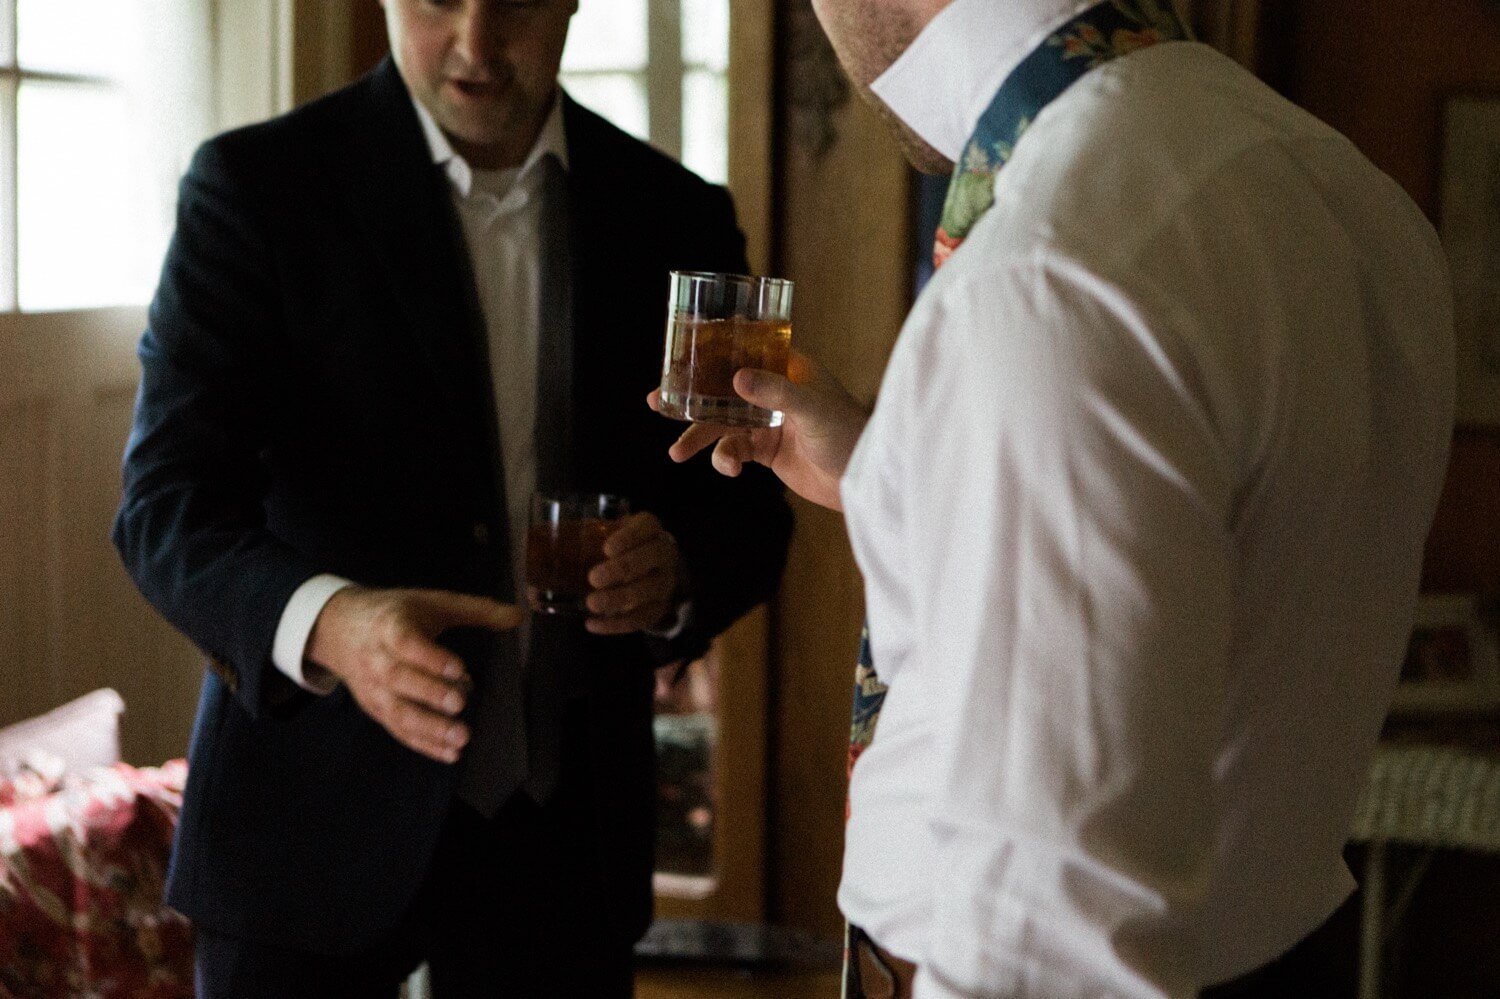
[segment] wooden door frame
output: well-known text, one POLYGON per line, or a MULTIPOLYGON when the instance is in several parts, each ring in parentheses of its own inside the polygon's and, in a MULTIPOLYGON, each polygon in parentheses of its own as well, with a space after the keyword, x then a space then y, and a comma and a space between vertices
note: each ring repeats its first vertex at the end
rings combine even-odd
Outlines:
POLYGON ((1262 0, 1180 0, 1179 6, 1188 18, 1199 38, 1234 59, 1252 72, 1259 72, 1262 61, 1261 41, 1259 28, 1262 14, 1262 0))

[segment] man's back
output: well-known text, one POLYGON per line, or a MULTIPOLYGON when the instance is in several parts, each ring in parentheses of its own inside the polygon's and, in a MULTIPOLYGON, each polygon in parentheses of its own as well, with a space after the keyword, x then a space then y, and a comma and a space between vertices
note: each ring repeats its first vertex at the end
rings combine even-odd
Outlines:
MULTIPOLYGON (((1236 601, 1223 740, 1215 768, 1219 792, 1237 818, 1219 829, 1220 904, 1257 907, 1269 926, 1318 921, 1354 887, 1338 855, 1375 738, 1394 689, 1421 553, 1440 483, 1452 410, 1450 292, 1437 239, 1417 208, 1344 138, 1279 98, 1223 57, 1203 46, 1167 46, 1109 66, 1059 101, 1029 147, 1063 157, 1066 142, 1050 126, 1075 132, 1077 172, 1057 186, 1066 203, 1032 209, 1083 229, 1058 234, 1051 251, 1077 255, 1141 306, 1160 349, 1233 461, 1229 530, 1234 540, 1236 601), (1319 886, 1316 892, 1289 892, 1269 874, 1280 871, 1319 886)), ((1290 945, 1296 938, 1215 942, 1216 958, 1241 947, 1252 957, 1290 945)), ((1036 189, 1020 159, 1000 184, 1028 194, 1036 189)))
MULTIPOLYGON (((855 770, 844 910, 891 950, 956 968, 1004 965, 1011 919, 1036 938, 1015 953, 1046 955, 1049 940, 1099 941, 1148 981, 1221 982, 1275 956, 1317 925, 1352 888, 1339 848, 1395 681, 1425 537, 1440 487, 1452 414, 1451 310, 1441 253, 1431 228, 1405 196, 1346 142, 1203 45, 1169 43, 1106 64, 1077 83, 1037 116, 996 181, 994 205, 930 284, 901 337, 876 412, 844 483, 852 536, 869 584, 875 660, 891 687, 877 737, 855 770), (987 898, 995 929, 987 940, 938 942, 966 903, 944 893, 987 898), (948 870, 934 882, 929 854, 946 852, 948 870)), ((1122 994, 1158 994, 1113 977, 1122 994)))

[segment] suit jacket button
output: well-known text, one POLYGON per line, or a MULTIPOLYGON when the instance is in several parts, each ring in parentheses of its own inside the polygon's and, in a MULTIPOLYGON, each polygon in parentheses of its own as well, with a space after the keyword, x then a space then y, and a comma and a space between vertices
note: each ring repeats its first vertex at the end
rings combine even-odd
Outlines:
POLYGON ((475 543, 481 546, 488 546, 490 539, 490 533, 488 525, 482 522, 476 522, 472 528, 472 535, 475 543))

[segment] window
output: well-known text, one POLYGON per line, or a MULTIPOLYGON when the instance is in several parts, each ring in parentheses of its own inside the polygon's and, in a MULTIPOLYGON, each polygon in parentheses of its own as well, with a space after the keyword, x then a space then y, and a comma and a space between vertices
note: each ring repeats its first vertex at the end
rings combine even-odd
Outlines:
POLYGON ((728 162, 728 104, 729 0, 581 0, 563 58, 562 83, 572 96, 628 132, 659 147, 711 182, 726 183, 728 162))
POLYGON ((709 656, 692 664, 682 679, 674 683, 659 677, 654 722, 658 769, 656 882, 658 891, 686 898, 704 897, 715 889, 719 866, 716 854, 720 798, 718 765, 719 655, 711 652, 709 656))
POLYGON ((143 303, 153 290, 171 226, 176 183, 192 149, 210 130, 209 0, 0 0, 0 234, 0 308, 33 312, 143 303))

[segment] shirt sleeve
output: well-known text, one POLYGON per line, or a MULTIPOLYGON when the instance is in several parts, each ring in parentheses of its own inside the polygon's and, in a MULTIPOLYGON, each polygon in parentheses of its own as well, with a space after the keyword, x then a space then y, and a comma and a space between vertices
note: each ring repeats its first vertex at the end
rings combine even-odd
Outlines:
POLYGON ((1009 999, 1196 997, 1184 928, 1203 899, 1215 831, 1214 765, 1219 746, 1230 637, 1234 554, 1229 524, 1233 471, 1195 377, 1190 338, 1144 317, 1158 313, 1066 261, 1042 260, 992 269, 951 284, 920 341, 917 383, 904 414, 924 442, 906 466, 904 488, 922 508, 904 524, 914 575, 918 667, 934 691, 936 758, 930 929, 915 990, 917 999, 1005 996, 1009 999))
POLYGON ((272 658, 276 668, 309 693, 320 695, 332 694, 339 682, 325 671, 316 671, 310 675, 306 668, 306 647, 317 619, 327 602, 339 591, 354 584, 349 580, 330 574, 320 574, 304 582, 289 599, 279 621, 273 641, 272 658))

